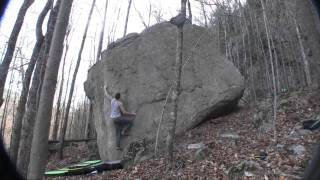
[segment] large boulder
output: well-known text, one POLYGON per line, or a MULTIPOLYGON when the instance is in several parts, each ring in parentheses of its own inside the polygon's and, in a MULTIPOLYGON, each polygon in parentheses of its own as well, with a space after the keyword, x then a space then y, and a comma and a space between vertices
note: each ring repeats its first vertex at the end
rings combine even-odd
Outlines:
MULTIPOLYGON (((151 143, 155 138, 156 133, 168 92, 174 81, 175 77, 174 68, 176 52, 177 28, 169 23, 162 23, 153 26, 147 29, 138 35, 131 36, 118 41, 115 45, 103 52, 102 56, 102 60, 97 62, 94 66, 90 68, 85 86, 86 95, 92 100, 93 104, 94 118, 100 155, 103 160, 113 160, 121 158, 121 152, 115 149, 115 131, 113 122, 109 119, 110 109, 110 101, 104 93, 104 86, 107 86, 107 94, 112 95, 119 91, 128 111, 132 111, 137 113, 137 115, 129 136, 122 140, 121 145, 123 147, 138 139, 144 139, 151 143)), ((239 71, 224 57, 220 54, 213 37, 207 29, 194 25, 188 25, 184 26, 183 55, 182 91, 178 101, 178 108, 177 133, 185 132, 187 130, 210 118, 216 117, 233 109, 237 104, 243 93, 244 87, 244 83, 243 78, 239 71)), ((164 111, 159 136, 160 142, 163 142, 167 134, 169 114, 173 103, 169 100, 164 111)))

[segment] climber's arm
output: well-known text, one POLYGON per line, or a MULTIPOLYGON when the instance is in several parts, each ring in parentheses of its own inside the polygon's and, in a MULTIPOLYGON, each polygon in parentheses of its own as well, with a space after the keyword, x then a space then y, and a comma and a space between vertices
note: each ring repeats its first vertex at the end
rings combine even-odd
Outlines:
POLYGON ((112 99, 112 96, 108 93, 106 84, 104 87, 104 93, 106 97, 110 100, 112 99))
POLYGON ((136 115, 136 113, 133 113, 126 111, 123 105, 124 104, 120 102, 119 106, 120 108, 121 113, 124 115, 136 115))

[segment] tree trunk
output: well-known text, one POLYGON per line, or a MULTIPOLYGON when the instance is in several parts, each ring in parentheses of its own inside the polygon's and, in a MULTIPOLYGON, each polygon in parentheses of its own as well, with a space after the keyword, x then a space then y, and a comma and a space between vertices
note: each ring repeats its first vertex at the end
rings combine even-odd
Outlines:
MULTIPOLYGON (((175 68, 175 75, 176 77, 173 90, 172 95, 173 108, 171 113, 170 114, 170 125, 168 129, 167 142, 167 153, 168 157, 167 164, 167 170, 171 170, 173 166, 173 154, 175 134, 177 117, 178 105, 178 100, 181 90, 181 79, 182 63, 182 59, 183 51, 182 53, 183 47, 183 25, 180 27, 179 25, 177 36, 178 34, 177 41, 176 57, 175 68)), ((181 0, 181 13, 185 19, 186 16, 186 1, 188 0, 181 0)))
POLYGON ((64 38, 68 24, 71 8, 73 0, 62 0, 61 6, 59 12, 52 40, 52 45, 49 52, 49 56, 41 93, 38 112, 37 115, 32 143, 30 158, 30 166, 29 170, 28 179, 42 179, 45 171, 48 149, 48 141, 50 120, 52 113, 52 108, 56 85, 58 71, 63 50, 63 46, 64 38))
POLYGON ((52 3, 52 0, 48 0, 44 8, 40 14, 37 22, 36 29, 36 38, 37 40, 33 50, 33 52, 24 77, 23 85, 20 97, 18 104, 16 117, 13 124, 12 133, 12 138, 10 142, 10 154, 11 160, 15 163, 16 163, 18 154, 18 150, 20 141, 22 122, 23 116, 25 112, 25 107, 29 90, 30 82, 32 74, 33 71, 36 63, 36 61, 39 55, 44 39, 42 31, 42 26, 44 19, 50 8, 52 3))
POLYGON ((192 11, 190 3, 190 0, 187 1, 188 6, 188 10, 189 14, 188 19, 189 19, 191 24, 192 24, 192 11))
POLYGON ((25 0, 22 5, 20 9, 15 23, 13 29, 9 38, 7 49, 5 56, 0 66, 0 108, 3 102, 3 97, 4 89, 8 72, 9 67, 12 60, 13 53, 14 53, 17 40, 19 34, 24 21, 24 18, 27 11, 34 1, 35 0, 25 0))
POLYGON ((53 140, 57 140, 58 131, 58 127, 60 123, 59 122, 61 110, 60 105, 61 107, 61 100, 63 92, 64 83, 65 65, 66 57, 69 49, 68 38, 70 31, 70 29, 68 29, 66 33, 66 38, 65 53, 64 55, 62 68, 61 77, 60 87, 58 97, 56 108, 56 111, 54 123, 52 131, 52 136, 53 140))
POLYGON ((59 158, 62 159, 63 155, 63 146, 66 130, 71 103, 73 95, 74 88, 77 75, 81 60, 81 57, 82 53, 86 38, 87 32, 91 19, 92 14, 96 0, 92 0, 92 4, 88 17, 84 33, 83 35, 81 44, 80 49, 78 55, 77 62, 73 76, 70 89, 69 96, 66 108, 66 111, 62 128, 60 139, 59 158))
POLYGON ((276 124, 277 116, 277 111, 276 113, 277 107, 277 97, 276 82, 274 68, 273 61, 273 57, 271 47, 271 43, 269 31, 268 25, 268 21, 267 19, 265 6, 263 0, 260 0, 262 6, 265 29, 267 37, 269 53, 270 62, 271 66, 272 77, 273 87, 273 121, 274 137, 274 141, 277 142, 276 124))
POLYGON ((108 4, 108 0, 106 0, 105 5, 104 14, 102 27, 101 29, 99 43, 97 52, 96 61, 98 61, 100 59, 102 48, 103 41, 104 37, 104 33, 106 18, 108 4))
POLYGON ((313 84, 318 83, 319 88, 320 86, 320 64, 319 60, 320 54, 319 48, 320 50, 320 20, 317 13, 315 8, 314 8, 311 0, 297 0, 293 2, 297 3, 296 4, 295 12, 296 16, 297 24, 300 25, 301 30, 300 34, 302 31, 305 37, 304 39, 303 37, 303 44, 306 50, 306 54, 308 57, 311 69, 310 70, 312 81, 313 84))
POLYGON ((297 36, 298 37, 299 45, 300 49, 303 62, 304 66, 303 65, 306 78, 307 86, 309 86, 309 88, 312 84, 311 76, 310 72, 309 61, 306 55, 301 34, 300 29, 294 16, 293 18, 294 22, 297 36))
POLYGON ((32 83, 29 92, 27 103, 27 111, 26 111, 23 119, 23 123, 22 125, 20 142, 18 152, 17 165, 18 169, 22 176, 26 178, 28 170, 29 158, 30 151, 33 132, 33 130, 35 119, 34 121, 37 111, 36 100, 37 88, 38 90, 40 72, 43 59, 42 56, 44 56, 44 44, 41 49, 41 53, 38 60, 37 61, 36 66, 32 80, 32 83))
MULTIPOLYGON (((205 24, 204 24, 206 28, 208 27, 207 18, 207 16, 203 1, 199 1, 200 5, 201 5, 201 9, 203 14, 203 19, 204 17, 205 24)), ((219 29, 218 30, 219 32, 219 29)))
POLYGON ((83 102, 82 117, 82 124, 80 133, 80 137, 82 138, 86 138, 85 136, 85 132, 84 134, 86 128, 87 116, 86 117, 87 109, 87 104, 86 97, 84 97, 83 102))
MULTIPOLYGON (((5 141, 6 137, 5 139, 5 133, 6 127, 7 117, 9 106, 10 101, 11 97, 12 90, 12 86, 14 75, 13 77, 14 73, 12 69, 9 82, 9 87, 7 91, 4 105, 4 109, 2 117, 1 126, 1 135, 5 141)), ((14 65, 15 63, 16 58, 14 61, 14 65)))
POLYGON ((126 35, 127 31, 128 22, 129 18, 130 11, 132 2, 132 0, 129 0, 127 11, 126 19, 125 24, 123 37, 126 35))
POLYGON ((62 0, 58 0, 55 5, 55 7, 51 10, 48 22, 46 35, 45 36, 45 42, 42 46, 38 59, 36 63, 36 67, 33 74, 32 83, 29 92, 27 103, 27 110, 24 116, 22 127, 21 137, 17 161, 17 166, 20 171, 21 175, 26 178, 27 177, 29 161, 30 157, 31 146, 35 121, 36 114, 38 109, 37 98, 38 90, 40 85, 41 77, 41 73, 42 67, 46 65, 47 59, 46 61, 48 49, 50 49, 51 42, 54 28, 61 1, 62 0))

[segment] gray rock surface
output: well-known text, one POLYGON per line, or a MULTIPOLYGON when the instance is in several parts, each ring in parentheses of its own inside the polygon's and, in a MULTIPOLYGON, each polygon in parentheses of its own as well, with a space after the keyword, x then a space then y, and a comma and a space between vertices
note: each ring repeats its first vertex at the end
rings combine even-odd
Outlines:
MULTIPOLYGON (((121 158, 121 152, 115 150, 115 131, 113 122, 109 119, 110 103, 110 99, 106 98, 104 94, 104 86, 107 86, 108 95, 113 95, 117 92, 120 92, 125 106, 128 111, 135 111, 137 115, 129 136, 122 140, 121 145, 123 147, 127 146, 133 141, 139 139, 154 139, 156 135, 157 129, 166 97, 175 77, 174 70, 176 47, 177 28, 169 23, 162 23, 153 26, 147 29, 138 35, 134 35, 122 43, 122 39, 110 48, 103 52, 101 61, 97 62, 89 71, 87 80, 84 85, 86 94, 93 102, 94 118, 100 155, 103 160, 113 160, 121 158)), ((205 28, 193 25, 186 25, 184 28, 183 61, 182 84, 182 92, 179 98, 178 110, 177 133, 182 133, 204 121, 210 118, 215 117, 232 110, 236 106, 244 91, 244 85, 243 78, 237 69, 219 53, 215 40, 205 28)), ((172 102, 168 101, 164 114, 159 136, 161 145, 167 134, 169 114, 171 112, 172 102)))

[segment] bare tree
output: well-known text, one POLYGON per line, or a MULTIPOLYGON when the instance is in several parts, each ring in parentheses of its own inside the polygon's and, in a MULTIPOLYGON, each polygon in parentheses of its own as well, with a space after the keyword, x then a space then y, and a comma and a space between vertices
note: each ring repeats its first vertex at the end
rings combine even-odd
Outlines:
POLYGON ((69 48, 69 44, 68 39, 70 32, 71 29, 70 26, 69 27, 67 30, 66 35, 65 46, 65 50, 62 67, 61 76, 60 87, 57 102, 56 107, 56 111, 55 118, 52 131, 52 136, 53 140, 57 140, 58 130, 59 122, 61 111, 61 100, 63 92, 64 83, 65 65, 66 59, 68 52, 69 48))
POLYGON ((297 22, 294 16, 293 18, 295 26, 300 48, 302 58, 304 66, 304 70, 306 78, 307 85, 310 87, 312 85, 312 81, 310 72, 309 61, 305 52, 305 49, 303 43, 303 39, 300 31, 300 27, 299 27, 297 22))
POLYGON ((267 19, 265 6, 263 0, 260 0, 262 6, 265 29, 267 37, 269 53, 269 57, 270 61, 272 74, 273 90, 274 101, 273 102, 273 111, 274 115, 273 119, 274 137, 275 142, 277 142, 276 124, 277 114, 277 94, 276 85, 275 74, 274 70, 273 57, 271 47, 270 32, 268 26, 268 21, 267 19))
POLYGON ((63 46, 64 38, 68 24, 71 9, 73 0, 62 0, 62 1, 53 35, 51 48, 50 48, 48 61, 40 99, 39 107, 38 111, 35 125, 31 151, 30 157, 30 161, 28 179, 42 179, 45 170, 45 166, 47 158, 49 129, 50 121, 51 116, 57 78, 60 62, 63 51, 63 46))
MULTIPOLYGON (((178 26, 177 41, 176 55, 175 68, 175 82, 171 98, 172 98, 173 106, 172 112, 170 112, 170 125, 168 130, 167 141, 167 152, 168 156, 167 169, 171 171, 173 164, 173 150, 175 135, 177 117, 178 105, 178 99, 181 92, 181 75, 182 69, 183 41, 183 28, 184 22, 180 22, 178 26)), ((180 14, 182 15, 183 19, 186 19, 186 1, 188 0, 181 0, 181 10, 180 14)))
POLYGON ((62 0, 58 0, 55 5, 51 10, 47 26, 47 31, 45 37, 44 42, 41 48, 39 56, 37 60, 35 69, 33 74, 32 81, 28 96, 27 105, 27 109, 24 115, 23 119, 21 136, 18 155, 17 162, 17 166, 20 172, 23 177, 27 177, 29 161, 30 157, 31 146, 35 121, 35 116, 36 118, 38 108, 37 97, 41 79, 43 68, 46 65, 48 53, 50 48, 51 43, 54 29, 61 1, 62 0))
POLYGON ((200 3, 203 16, 205 23, 205 27, 208 27, 207 16, 206 9, 205 11, 205 6, 203 2, 204 1, 199 1, 199 3, 200 3))
POLYGON ((61 117, 62 117, 60 121, 58 133, 58 137, 62 136, 61 135, 62 129, 64 122, 65 110, 67 97, 70 83, 69 84, 70 80, 70 77, 71 71, 73 64, 73 60, 71 60, 70 65, 68 70, 67 79, 65 91, 64 93, 63 104, 61 109, 62 109, 61 117))
POLYGON ((82 53, 86 39, 86 37, 88 29, 91 19, 92 14, 96 0, 92 0, 92 4, 88 17, 84 33, 83 35, 81 44, 80 49, 79 51, 76 65, 72 80, 70 89, 69 96, 65 112, 64 120, 60 137, 60 143, 59 154, 60 160, 63 156, 63 148, 65 135, 68 121, 69 113, 71 105, 75 83, 77 75, 81 60, 82 53))
POLYGON ((102 45, 104 38, 104 32, 106 20, 107 9, 108 5, 108 0, 106 0, 105 5, 104 14, 103 18, 102 27, 101 29, 99 41, 97 53, 96 60, 97 62, 100 58, 102 49, 102 45))
POLYGON ((163 21, 163 17, 162 10, 161 8, 157 9, 152 11, 152 15, 155 19, 157 23, 159 23, 163 21))
POLYGON ((10 142, 10 155, 11 159, 15 164, 18 154, 18 150, 20 141, 22 122, 23 116, 25 112, 25 107, 29 90, 29 87, 33 70, 34 70, 35 65, 44 40, 44 37, 42 31, 42 27, 44 19, 49 10, 51 5, 52 5, 53 0, 48 0, 45 6, 41 12, 38 18, 38 20, 36 26, 36 43, 34 47, 32 55, 25 74, 24 76, 23 85, 20 97, 18 104, 16 117, 13 124, 12 133, 12 138, 10 142))
POLYGON ((132 2, 132 0, 129 0, 128 5, 126 18, 125 23, 124 32, 123 37, 126 35, 127 31, 128 22, 129 18, 130 11, 132 2))
POLYGON ((8 42, 7 49, 5 56, 0 66, 0 107, 2 106, 3 100, 4 86, 5 88, 6 80, 7 76, 9 67, 12 60, 13 53, 14 53, 17 40, 19 34, 24 21, 24 18, 27 11, 34 1, 35 0, 25 0, 22 5, 20 9, 15 23, 8 42))
POLYGON ((188 16, 189 14, 188 19, 189 19, 191 24, 192 24, 192 11, 190 3, 190 0, 187 0, 188 10, 189 13, 188 16))
MULTIPOLYGON (((12 86, 14 79, 14 75, 13 77, 14 73, 12 69, 10 76, 9 83, 8 91, 7 89, 6 96, 4 106, 4 107, 1 123, 1 132, 0 130, 1 135, 3 138, 4 139, 5 139, 6 123, 8 118, 7 117, 9 109, 9 104, 11 100, 10 101, 11 97, 12 91, 12 86)), ((13 64, 15 64, 15 62, 16 58, 15 57, 13 64)))

